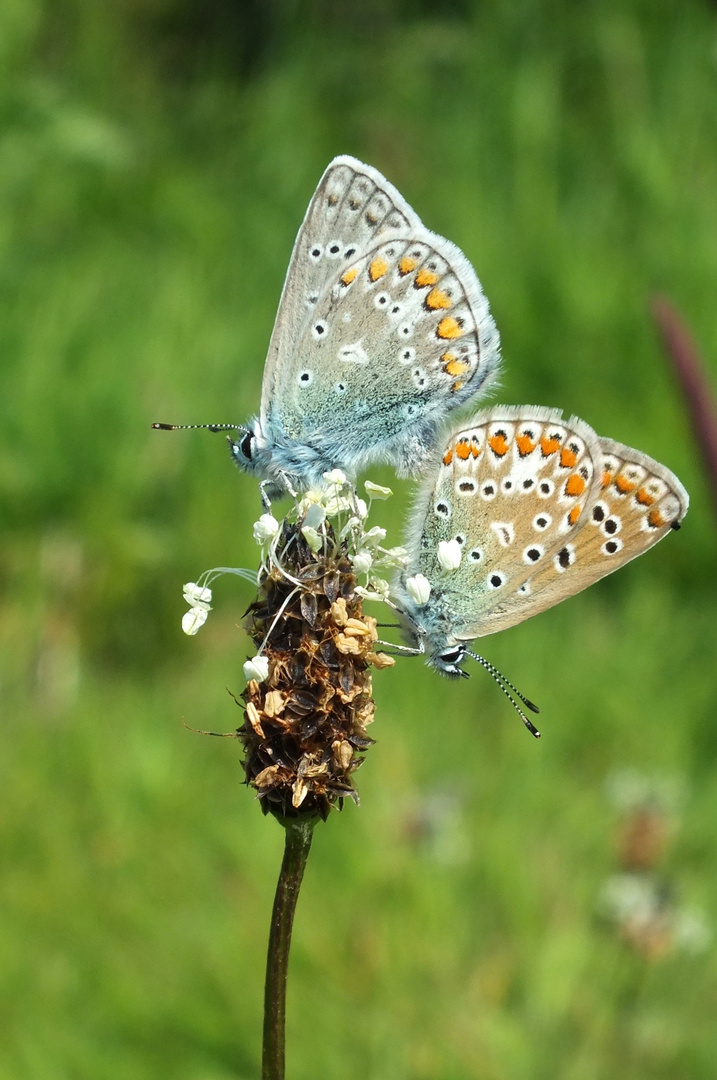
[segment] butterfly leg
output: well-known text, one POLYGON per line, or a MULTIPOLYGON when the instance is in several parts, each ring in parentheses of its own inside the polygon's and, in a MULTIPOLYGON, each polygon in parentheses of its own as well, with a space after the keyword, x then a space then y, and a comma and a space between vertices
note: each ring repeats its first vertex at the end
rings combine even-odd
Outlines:
POLYGON ((271 486, 272 481, 263 480, 259 484, 260 495, 263 512, 267 514, 271 513, 271 501, 267 492, 267 486, 271 486))
POLYGON ((279 475, 286 491, 294 500, 296 504, 298 498, 297 493, 290 482, 287 474, 283 472, 279 472, 279 475))
POLYGON ((421 647, 414 647, 397 644, 378 639, 375 644, 383 647, 383 649, 391 655, 418 656, 424 654, 425 649, 421 647))

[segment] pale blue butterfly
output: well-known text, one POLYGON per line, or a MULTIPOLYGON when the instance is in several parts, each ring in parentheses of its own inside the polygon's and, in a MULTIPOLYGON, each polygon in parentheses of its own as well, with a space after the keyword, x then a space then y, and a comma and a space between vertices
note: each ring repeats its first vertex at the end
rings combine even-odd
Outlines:
POLYGON ((346 155, 331 161, 312 198, 294 246, 266 359, 259 416, 249 421, 239 438, 230 440, 233 459, 243 469, 263 479, 271 491, 300 491, 319 485, 324 472, 338 466, 351 478, 373 462, 390 462, 401 475, 417 475, 430 457, 437 435, 448 415, 489 384, 499 365, 499 337, 481 286, 468 260, 455 245, 428 230, 396 189, 374 168, 346 155))
MULTIPOLYGON (((428 664, 447 676, 467 675, 459 666, 468 655, 486 666, 510 698, 507 687, 535 710, 489 663, 469 650, 469 642, 521 622, 568 598, 649 549, 672 529, 678 529, 690 502, 686 491, 672 471, 637 450, 598 436, 585 422, 575 417, 565 421, 559 411, 534 406, 516 407, 498 406, 481 412, 443 441, 426 473, 410 523, 408 568, 399 575, 392 590, 403 612, 418 652, 426 652, 428 664)), ((521 711, 525 723, 535 735, 539 734, 521 711)))

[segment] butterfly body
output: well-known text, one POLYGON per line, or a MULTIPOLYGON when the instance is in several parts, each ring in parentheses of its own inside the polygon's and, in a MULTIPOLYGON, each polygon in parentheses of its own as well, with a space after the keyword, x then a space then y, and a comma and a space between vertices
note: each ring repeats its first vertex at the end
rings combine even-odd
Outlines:
POLYGON ((418 475, 432 455, 434 443, 448 416, 490 382, 499 365, 499 339, 487 302, 470 263, 455 245, 428 230, 394 187, 374 169, 350 157, 338 157, 329 165, 313 196, 294 247, 267 356, 259 414, 230 445, 236 464, 276 487, 303 490, 318 484, 324 471, 339 466, 350 478, 375 461, 392 463, 401 475, 418 475))
POLYGON ((559 411, 534 406, 516 407, 497 406, 478 414, 445 442, 426 475, 414 510, 408 544, 410 563, 393 588, 410 630, 431 665, 448 675, 458 675, 469 641, 515 625, 589 586, 648 549, 680 523, 690 504, 685 490, 669 469, 638 451, 601 437, 579 418, 564 419, 559 411), (430 587, 430 595, 417 597, 410 583, 419 575, 430 587))

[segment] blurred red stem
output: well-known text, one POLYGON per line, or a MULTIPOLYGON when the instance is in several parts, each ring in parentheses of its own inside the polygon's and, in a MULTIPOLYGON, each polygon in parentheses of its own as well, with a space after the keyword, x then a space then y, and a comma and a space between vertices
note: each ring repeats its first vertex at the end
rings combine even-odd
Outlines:
POLYGON ((652 300, 651 309, 688 404, 692 422, 693 431, 709 476, 714 503, 717 511, 717 407, 706 370, 696 345, 680 314, 667 298, 658 296, 652 300))

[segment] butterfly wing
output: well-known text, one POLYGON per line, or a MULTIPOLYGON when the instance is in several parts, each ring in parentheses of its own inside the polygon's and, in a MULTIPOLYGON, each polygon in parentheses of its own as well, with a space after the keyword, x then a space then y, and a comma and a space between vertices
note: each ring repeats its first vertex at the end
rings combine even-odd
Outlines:
POLYGON ((473 268, 455 246, 428 231, 398 192, 375 169, 343 156, 330 164, 316 191, 296 241, 269 350, 262 394, 262 426, 291 440, 321 449, 327 458, 360 465, 371 459, 391 460, 408 472, 417 469, 429 452, 432 436, 446 413, 475 393, 498 366, 498 335, 473 268))
POLYGON ((522 621, 581 591, 652 547, 669 532, 678 528, 689 507, 688 494, 676 476, 666 467, 639 451, 608 439, 601 439, 596 471, 599 484, 578 523, 574 533, 565 537, 565 542, 553 550, 552 557, 539 567, 506 602, 502 610, 488 616, 481 634, 491 633, 522 621))
POLYGON ((470 426, 453 435, 418 504, 409 549, 419 554, 410 573, 422 572, 433 585, 428 619, 449 625, 452 639, 468 640, 504 629, 544 610, 579 591, 649 548, 683 517, 689 501, 680 483, 665 467, 620 444, 598 438, 589 426, 577 418, 564 421, 560 412, 536 407, 498 407, 478 415, 470 426), (462 547, 459 569, 447 572, 439 562, 439 541, 457 540, 462 547))

